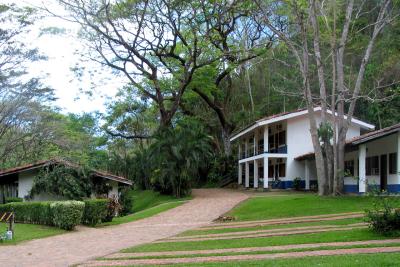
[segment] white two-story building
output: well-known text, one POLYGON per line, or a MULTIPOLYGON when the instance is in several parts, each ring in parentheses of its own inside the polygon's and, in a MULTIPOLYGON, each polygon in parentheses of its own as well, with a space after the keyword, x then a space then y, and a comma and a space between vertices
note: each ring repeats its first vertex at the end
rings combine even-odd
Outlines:
MULTIPOLYGON (((297 111, 278 114, 261 119, 230 137, 231 142, 238 142, 238 183, 247 188, 275 188, 284 189, 293 188, 293 182, 297 177, 302 187, 307 190, 317 188, 317 178, 314 153, 310 131, 310 125, 307 108, 297 111)), ((368 186, 378 186, 382 189, 400 193, 400 176, 396 168, 400 165, 397 155, 400 150, 400 125, 372 132, 375 126, 359 120, 353 119, 346 136, 347 140, 346 155, 346 167, 345 192, 365 192, 368 186)), ((321 120, 321 107, 315 107, 315 114, 318 126, 321 120)))

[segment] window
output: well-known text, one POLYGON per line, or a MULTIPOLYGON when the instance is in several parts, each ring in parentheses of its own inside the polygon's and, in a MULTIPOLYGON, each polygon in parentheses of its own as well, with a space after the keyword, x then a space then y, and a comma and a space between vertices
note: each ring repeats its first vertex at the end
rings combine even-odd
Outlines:
POLYGON ((344 162, 345 166, 344 165, 345 171, 345 176, 354 176, 354 160, 349 160, 351 161, 346 161, 344 162))
POLYGON ((370 157, 366 158, 366 175, 378 175, 379 173, 379 157, 377 156, 372 156, 374 157, 370 157))
POLYGON ((260 153, 260 154, 264 152, 264 139, 260 139, 258 143, 258 153, 260 153))
POLYGON ((268 140, 269 150, 270 150, 275 148, 274 135, 269 135, 268 140))
POLYGON ((389 174, 397 174, 397 155, 396 153, 393 153, 389 154, 389 174))
POLYGON ((268 168, 268 176, 269 178, 273 178, 274 176, 274 165, 269 165, 268 168))
POLYGON ((278 133, 278 146, 280 147, 286 145, 286 131, 282 131, 278 133))
POLYGON ((286 168, 285 163, 281 163, 280 165, 279 163, 279 177, 285 177, 286 175, 286 168))

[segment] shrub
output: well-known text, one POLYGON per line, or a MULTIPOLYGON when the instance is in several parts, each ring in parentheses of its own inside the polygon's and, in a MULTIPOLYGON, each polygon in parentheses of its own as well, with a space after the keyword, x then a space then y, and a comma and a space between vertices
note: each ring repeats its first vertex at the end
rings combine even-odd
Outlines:
POLYGON ((120 206, 121 206, 120 215, 124 216, 125 215, 132 213, 133 202, 133 198, 132 197, 129 193, 131 191, 127 188, 124 188, 121 192, 119 200, 120 206))
POLYGON ((85 203, 81 201, 60 201, 51 203, 50 207, 53 214, 53 221, 54 225, 62 229, 71 230, 82 221, 82 218, 85 207, 85 203))
POLYGON ((8 211, 15 213, 15 221, 17 222, 37 224, 48 225, 53 225, 53 216, 52 211, 50 207, 51 202, 14 202, 0 205, 0 212, 8 211))
POLYGON ((293 186, 295 190, 299 191, 301 188, 301 179, 298 177, 296 177, 293 181, 293 186))
POLYGON ((19 202, 23 202, 23 199, 22 198, 14 197, 6 197, 5 199, 5 203, 19 202))
POLYGON ((366 211, 366 220, 369 224, 371 229, 376 232, 383 235, 389 236, 400 235, 400 209, 396 208, 398 205, 398 201, 397 197, 385 195, 383 194, 377 194, 373 204, 373 209, 366 211))
POLYGON ((82 223, 85 224, 93 226, 97 224, 106 219, 106 218, 108 214, 108 204, 109 200, 107 199, 90 199, 84 201, 85 207, 84 206, 84 211, 82 219, 82 223))
POLYGON ((119 203, 118 199, 115 197, 108 199, 107 208, 107 213, 105 217, 105 218, 102 219, 102 222, 111 222, 114 217, 121 211, 121 206, 119 203))

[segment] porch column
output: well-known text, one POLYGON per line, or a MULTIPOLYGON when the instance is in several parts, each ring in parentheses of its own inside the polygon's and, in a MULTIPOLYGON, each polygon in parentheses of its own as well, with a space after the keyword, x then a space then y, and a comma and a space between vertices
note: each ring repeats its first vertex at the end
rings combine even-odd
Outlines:
POLYGON ((305 190, 310 190, 310 162, 309 160, 305 160, 305 190))
POLYGON ((247 162, 249 161, 245 162, 245 187, 248 188, 249 186, 249 162, 247 162))
POLYGON ((258 169, 258 160, 254 160, 254 166, 253 164, 254 168, 254 188, 258 188, 258 180, 259 176, 258 169))
POLYGON ((359 156, 358 154, 359 162, 359 193, 365 193, 366 191, 366 148, 366 144, 361 144, 359 147, 359 156))
POLYGON ((396 165, 397 181, 399 185, 400 183, 400 132, 398 132, 397 137, 397 166, 396 165))
POLYGON ((238 183, 239 185, 242 184, 242 165, 243 164, 239 163, 238 168, 238 183))
POLYGON ((264 168, 263 177, 263 188, 266 189, 268 188, 268 158, 269 160, 268 156, 264 156, 266 157, 263 157, 263 164, 264 168))
POLYGON ((253 153, 255 157, 258 153, 258 147, 259 131, 256 129, 255 129, 253 141, 254 143, 254 148, 253 148, 254 150, 253 153))
POLYGON ((246 136, 245 141, 245 158, 249 157, 248 156, 248 139, 246 136))
POLYGON ((268 137, 269 133, 268 130, 268 126, 267 124, 264 128, 264 152, 269 152, 268 149, 268 137))
POLYGON ((242 159, 241 158, 241 153, 242 145, 240 140, 239 138, 238 144, 239 142, 238 147, 238 160, 242 159))

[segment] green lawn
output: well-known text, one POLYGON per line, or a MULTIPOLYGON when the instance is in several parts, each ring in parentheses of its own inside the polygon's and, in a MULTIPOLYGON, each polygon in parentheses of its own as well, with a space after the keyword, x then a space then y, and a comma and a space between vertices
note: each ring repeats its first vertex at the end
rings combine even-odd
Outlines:
POLYGON ((255 197, 248 200, 239 205, 227 214, 233 216, 238 220, 257 220, 278 218, 327 214, 348 212, 363 211, 367 208, 371 207, 372 199, 373 198, 360 196, 325 197, 308 194, 298 194, 294 195, 288 195, 268 197, 255 197))
POLYGON ((158 192, 157 192, 150 190, 133 190, 129 193, 133 200, 133 204, 132 208, 133 212, 137 212, 165 203, 187 200, 191 198, 190 197, 186 198, 181 198, 179 199, 173 196, 167 195, 163 195, 158 192))
MULTIPOLYGON (((14 230, 14 240, 8 241, 0 242, 0 245, 9 245, 16 244, 20 242, 35 239, 47 237, 64 233, 68 232, 67 231, 54 227, 40 225, 28 224, 24 224, 16 223, 14 230)), ((5 223, 0 223, 0 229, 1 233, 4 233, 6 229, 5 223)))
POLYGON ((368 240, 385 239, 386 237, 376 234, 367 229, 353 229, 355 230, 325 232, 310 234, 305 234, 282 236, 273 236, 266 238, 262 237, 256 238, 246 238, 226 240, 210 240, 185 242, 152 243, 122 250, 124 252, 139 252, 162 251, 174 251, 215 249, 230 248, 253 247, 294 244, 315 243, 328 242, 349 241, 368 240))
POLYGON ((184 203, 183 201, 173 201, 175 202, 164 203, 157 206, 152 207, 126 216, 118 217, 114 218, 112 222, 108 222, 100 224, 99 226, 117 225, 119 224, 126 223, 146 218, 176 207, 184 203))
POLYGON ((129 192, 130 196, 133 199, 133 203, 132 207, 133 213, 129 215, 114 218, 112 222, 103 223, 97 226, 103 227, 102 226, 116 225, 130 222, 146 218, 176 207, 182 204, 186 201, 190 199, 190 197, 184 198, 179 199, 169 195, 161 195, 160 193, 150 190, 133 190, 129 192))
POLYGON ((332 256, 310 257, 301 258, 283 259, 264 260, 256 261, 244 261, 226 262, 210 263, 188 264, 178 264, 172 266, 183 266, 194 267, 199 266, 210 267, 229 266, 239 267, 256 266, 291 267, 301 267, 318 266, 331 267, 335 266, 346 267, 386 267, 397 266, 400 261, 400 253, 381 253, 379 254, 349 255, 332 256))

